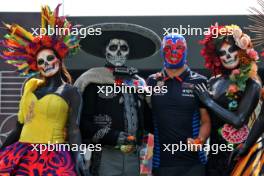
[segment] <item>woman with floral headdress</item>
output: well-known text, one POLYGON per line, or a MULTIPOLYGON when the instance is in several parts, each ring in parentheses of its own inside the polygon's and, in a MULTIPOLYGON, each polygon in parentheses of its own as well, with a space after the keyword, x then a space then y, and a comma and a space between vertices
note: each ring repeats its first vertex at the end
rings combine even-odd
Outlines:
MULTIPOLYGON (((230 161, 237 162, 235 166, 230 175, 235 176, 243 176, 252 175, 256 176, 264 174, 264 147, 263 149, 264 143, 263 137, 264 129, 264 104, 262 104, 261 111, 251 130, 247 139, 244 143, 236 148, 233 152, 230 158, 230 161)), ((253 39, 254 44, 257 46, 263 46, 264 42, 264 30, 259 26, 263 26, 264 22, 264 1, 260 0, 258 2, 262 8, 262 12, 254 8, 251 9, 259 15, 254 15, 248 18, 254 22, 254 25, 248 27, 249 30, 256 34, 256 38, 253 39)), ((264 90, 262 87, 262 100, 264 97, 264 90)), ((260 55, 264 57, 264 52, 260 55)))
POLYGON ((73 154, 73 160, 70 154, 69 148, 63 149, 61 144, 69 143, 70 144, 80 144, 81 140, 78 124, 78 117, 81 101, 81 97, 76 89, 71 84, 71 78, 63 62, 66 57, 70 54, 74 54, 79 49, 79 40, 76 36, 71 35, 72 25, 63 17, 58 16, 59 4, 53 13, 47 5, 42 8, 41 19, 42 25, 41 31, 43 32, 48 28, 63 28, 66 33, 49 35, 45 34, 38 36, 33 36, 32 34, 16 24, 9 25, 5 24, 9 33, 5 35, 5 39, 1 41, 1 45, 7 50, 2 51, 0 55, 7 63, 17 67, 18 71, 21 75, 30 76, 38 74, 40 78, 31 78, 24 84, 22 97, 20 102, 17 125, 15 130, 10 134, 0 150, 0 175, 62 175, 76 175, 76 171, 80 172, 81 161, 77 158, 81 158, 77 149, 73 154), (65 129, 69 130, 65 136, 65 129))
POLYGON ((205 59, 205 67, 211 70, 214 76, 209 80, 208 89, 206 85, 197 85, 195 92, 203 103, 207 106, 211 113, 212 129, 210 137, 210 145, 218 145, 219 150, 217 154, 209 153, 207 168, 207 175, 227 175, 228 159, 233 147, 245 141, 252 125, 256 118, 255 110, 259 102, 261 83, 257 73, 257 67, 256 62, 258 59, 258 54, 254 49, 250 38, 247 34, 243 33, 241 29, 237 25, 225 26, 220 26, 216 25, 210 27, 210 32, 201 42, 204 47, 201 52, 202 55, 205 59))

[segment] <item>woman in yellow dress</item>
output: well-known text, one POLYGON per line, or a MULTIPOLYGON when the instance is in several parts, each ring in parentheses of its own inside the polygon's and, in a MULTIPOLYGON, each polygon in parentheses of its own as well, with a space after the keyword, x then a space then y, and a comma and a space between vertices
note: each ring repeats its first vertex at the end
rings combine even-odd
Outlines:
POLYGON ((39 78, 34 77, 30 79, 24 84, 22 98, 21 98, 16 129, 9 136, 1 148, 0 153, 0 175, 6 174, 9 175, 32 175, 36 176, 55 175, 75 175, 81 172, 81 165, 80 154, 77 150, 71 154, 70 151, 73 144, 80 144, 81 140, 78 125, 78 116, 81 103, 81 98, 76 88, 71 85, 71 78, 65 67, 63 62, 64 58, 70 54, 74 54, 79 49, 79 40, 76 36, 72 36, 70 32, 72 25, 67 21, 65 17, 59 17, 58 14, 59 5, 52 13, 48 6, 42 7, 42 28, 52 27, 63 28, 70 30, 64 34, 59 34, 34 36, 17 24, 7 25, 8 33, 0 43, 8 50, 3 51, 0 56, 8 63, 16 66, 21 74, 31 76, 39 73, 39 78), (67 129, 67 135, 65 135, 65 129, 67 129))

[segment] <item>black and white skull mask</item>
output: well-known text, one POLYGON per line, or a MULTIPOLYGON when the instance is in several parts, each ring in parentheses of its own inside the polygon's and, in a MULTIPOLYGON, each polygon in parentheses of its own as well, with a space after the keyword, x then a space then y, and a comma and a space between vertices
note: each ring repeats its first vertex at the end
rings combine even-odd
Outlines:
POLYGON ((105 54, 107 62, 115 66, 123 66, 125 63, 129 54, 129 48, 128 44, 125 40, 119 39, 111 39, 106 48, 105 54))
POLYGON ((54 75, 59 71, 60 67, 60 60, 59 60, 51 49, 42 49, 37 55, 37 65, 40 72, 42 76, 46 77, 50 77, 54 75))
POLYGON ((220 59, 223 66, 227 69, 233 69, 237 67, 239 63, 239 58, 237 57, 238 53, 237 48, 235 45, 231 45, 227 43, 223 43, 223 44, 220 49, 220 59))

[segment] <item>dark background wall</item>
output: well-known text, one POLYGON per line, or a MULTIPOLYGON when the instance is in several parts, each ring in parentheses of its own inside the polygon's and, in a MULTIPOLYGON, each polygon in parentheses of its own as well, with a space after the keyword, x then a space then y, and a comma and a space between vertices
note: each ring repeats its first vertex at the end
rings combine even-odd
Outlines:
MULTIPOLYGON (((147 16, 123 17, 119 17, 68 17, 69 21, 71 21, 75 24, 81 24, 85 27, 95 23, 108 22, 122 22, 133 23, 141 25, 151 29, 157 33, 161 38, 165 32, 163 28, 179 28, 181 25, 186 28, 190 25, 190 27, 197 28, 204 28, 208 27, 216 22, 220 24, 236 24, 243 28, 252 23, 249 21, 247 16, 147 16)), ((77 77, 80 73, 92 67, 101 66, 105 63, 104 59, 97 58, 81 51, 73 57, 66 59, 66 65, 71 72, 73 73, 73 77, 77 77)), ((192 36, 185 35, 187 41, 188 47, 188 63, 193 69, 197 69, 201 72, 205 72, 205 74, 209 74, 204 69, 204 63, 203 59, 200 54, 201 46, 197 43, 204 37, 200 35, 190 35, 192 36)), ((0 20, 7 23, 17 23, 29 30, 32 27, 39 27, 40 23, 40 13, 0 13, 0 20)), ((162 60, 160 57, 160 53, 158 53, 151 57, 139 60, 132 60, 128 62, 128 65, 133 66, 141 70, 143 75, 147 75, 149 73, 160 69, 162 64, 162 60)), ((12 67, 5 64, 0 59, 0 70, 12 70, 12 67)), ((0 28, 0 39, 6 32, 4 28, 0 28)), ((259 63, 260 69, 264 68, 263 63, 259 63)), ((253 35, 248 31, 244 29, 244 31, 253 37, 253 35)), ((256 49, 260 51, 260 47, 256 49)))

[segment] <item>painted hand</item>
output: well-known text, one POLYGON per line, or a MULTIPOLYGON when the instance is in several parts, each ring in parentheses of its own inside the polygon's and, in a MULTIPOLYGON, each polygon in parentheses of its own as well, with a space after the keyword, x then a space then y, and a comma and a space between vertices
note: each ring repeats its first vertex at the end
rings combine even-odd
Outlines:
POLYGON ((194 92, 204 104, 208 104, 210 102, 211 98, 208 90, 205 84, 203 83, 201 84, 199 84, 195 85, 194 92))

